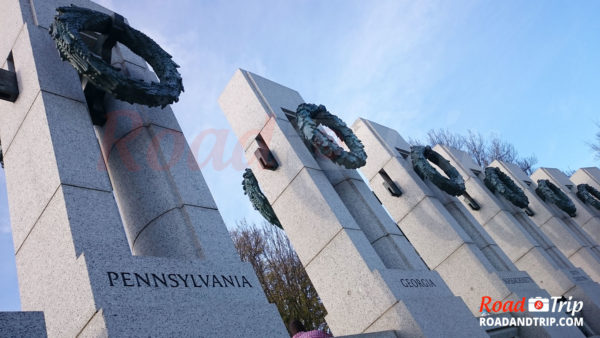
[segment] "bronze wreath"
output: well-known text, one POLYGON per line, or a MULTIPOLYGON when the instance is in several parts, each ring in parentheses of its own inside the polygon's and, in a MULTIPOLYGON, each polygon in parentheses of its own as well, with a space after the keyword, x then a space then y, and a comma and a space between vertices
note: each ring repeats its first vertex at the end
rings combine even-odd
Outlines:
POLYGON ((577 184, 577 190, 576 194, 579 199, 585 203, 590 205, 599 210, 600 210, 600 192, 593 187, 587 184, 577 184))
POLYGON ((517 186, 511 178, 496 167, 487 167, 485 170, 485 175, 484 182, 487 188, 494 193, 498 193, 509 201, 514 205, 520 208, 524 208, 528 206, 529 202, 527 197, 521 188, 517 186))
POLYGON ((172 57, 150 38, 144 34, 124 23, 120 26, 117 34, 113 34, 114 38, 142 57, 153 68, 161 83, 151 82, 129 78, 117 69, 108 64, 101 58, 91 52, 80 36, 80 31, 92 31, 106 34, 115 33, 113 26, 113 18, 106 14, 72 5, 68 7, 58 7, 55 19, 50 28, 50 34, 55 41, 58 50, 62 59, 67 61, 83 76, 96 86, 113 95, 118 99, 131 103, 137 103, 149 106, 165 106, 177 101, 180 93, 184 90, 181 77, 177 70, 179 66, 172 61, 172 57))
POLYGON ((320 153, 331 159, 334 162, 349 169, 355 169, 365 165, 367 156, 361 142, 352 131, 341 119, 327 111, 326 106, 303 103, 298 106, 296 111, 297 125, 301 135, 305 140, 311 143, 318 149, 320 153), (338 134, 343 141, 348 147, 350 151, 346 151, 338 145, 325 133, 321 130, 317 128, 319 124, 329 127, 338 134))
POLYGON ((439 188, 451 195, 456 196, 462 195, 466 190, 463 178, 458 172, 450 163, 438 153, 433 150, 428 146, 413 146, 411 149, 411 158, 414 169, 423 180, 429 180, 439 188), (437 165, 449 178, 444 177, 434 168, 429 163, 429 161, 437 165))
POLYGON ((242 187, 243 187, 244 194, 248 195, 251 203, 255 210, 259 211, 260 214, 271 224, 283 229, 281 224, 276 215, 269 202, 262 192, 254 175, 251 169, 247 168, 243 175, 242 187))
POLYGON ((571 199, 558 187, 546 179, 536 181, 538 182, 538 186, 535 191, 540 198, 546 202, 554 204, 559 208, 564 211, 572 217, 576 217, 576 208, 571 199))

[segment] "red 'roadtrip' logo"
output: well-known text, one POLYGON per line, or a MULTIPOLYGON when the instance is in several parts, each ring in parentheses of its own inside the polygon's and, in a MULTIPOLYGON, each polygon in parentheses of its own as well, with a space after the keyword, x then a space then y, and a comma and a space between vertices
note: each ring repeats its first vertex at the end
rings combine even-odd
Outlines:
POLYGON ((528 299, 524 297, 517 301, 502 301, 500 300, 492 302, 492 298, 488 296, 483 296, 479 310, 481 313, 479 320, 480 326, 568 326, 584 326, 583 317, 575 314, 583 309, 583 301, 572 300, 572 296, 567 299, 564 297, 551 297, 551 299, 542 297, 532 297, 528 299), (526 302, 529 315, 497 316, 491 316, 490 313, 507 312, 526 312, 525 306, 526 302), (548 312, 560 313, 558 315, 548 314, 548 312))
POLYGON ((492 304, 490 309, 489 305, 492 301, 492 298, 488 296, 483 296, 479 311, 482 312, 485 310, 489 313, 496 312, 525 312, 525 307, 524 309, 526 298, 524 297, 519 301, 515 302, 511 301, 496 301, 492 304))
POLYGON ((570 312, 573 317, 576 313, 582 310, 583 306, 583 301, 572 300, 572 296, 567 299, 564 297, 551 297, 552 303, 549 298, 539 297, 533 297, 528 299, 525 297, 518 301, 502 301, 500 300, 492 302, 492 298, 488 296, 483 296, 479 310, 482 314, 484 311, 488 313, 509 312, 526 312, 525 304, 528 303, 527 312, 570 312))
POLYGON ((275 124, 268 121, 261 130, 250 130, 238 138, 233 135, 233 140, 237 143, 233 148, 230 157, 226 153, 226 145, 231 139, 231 130, 210 128, 203 130, 190 140, 190 151, 185 152, 186 140, 182 133, 172 129, 157 127, 157 132, 151 135, 152 139, 147 147, 144 158, 136 156, 129 148, 135 144, 144 131, 142 127, 152 123, 144 121, 140 113, 135 110, 118 110, 108 114, 109 118, 99 134, 99 139, 101 140, 104 158, 99 159, 98 170, 106 170, 105 163, 110 152, 114 152, 113 156, 118 156, 126 169, 130 171, 139 171, 147 164, 151 169, 161 171, 168 170, 180 161, 185 161, 191 170, 198 170, 212 163, 213 170, 222 170, 230 166, 235 170, 242 170, 251 164, 255 159, 250 157, 247 164, 244 160, 244 152, 241 145, 259 134, 267 144, 271 141, 275 124), (161 147, 161 143, 171 143, 171 147, 161 147), (130 130, 121 135, 119 128, 130 130), (159 153, 165 156, 164 160, 159 160, 159 153), (207 154, 201 160, 200 152, 207 154))

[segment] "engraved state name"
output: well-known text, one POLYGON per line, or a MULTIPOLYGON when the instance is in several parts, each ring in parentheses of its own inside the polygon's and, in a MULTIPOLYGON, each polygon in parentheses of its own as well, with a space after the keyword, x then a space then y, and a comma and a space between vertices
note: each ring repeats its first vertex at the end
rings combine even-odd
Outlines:
POLYGON ((533 280, 529 277, 514 277, 512 278, 502 278, 503 281, 507 284, 516 284, 529 283, 533 283, 533 280))
POLYGON ((424 288, 431 287, 437 287, 437 285, 430 279, 400 279, 400 282, 402 286, 407 287, 426 287, 424 288))
POLYGON ((248 287, 253 287, 244 274, 240 276, 234 275, 196 274, 154 273, 118 272, 107 271, 108 282, 111 287, 120 286, 126 287, 185 288, 213 288, 218 287, 222 288, 233 287, 241 288, 248 287))

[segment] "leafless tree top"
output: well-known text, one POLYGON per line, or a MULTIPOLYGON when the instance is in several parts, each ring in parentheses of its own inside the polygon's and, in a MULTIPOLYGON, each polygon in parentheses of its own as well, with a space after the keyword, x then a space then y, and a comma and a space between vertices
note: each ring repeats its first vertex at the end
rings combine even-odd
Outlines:
MULTIPOLYGON (((529 175, 534 171, 534 165, 538 162, 534 154, 526 157, 520 157, 515 147, 510 143, 500 139, 496 134, 487 139, 480 133, 469 130, 467 136, 452 132, 447 129, 432 129, 427 132, 427 143, 433 145, 440 144, 455 148, 466 152, 470 154, 476 163, 483 167, 487 166, 495 160, 498 160, 516 164, 529 175)), ((409 138, 409 143, 413 145, 421 145, 424 144, 417 139, 409 138)))
MULTIPOLYGON (((600 131, 598 131, 595 136, 595 142, 590 144, 590 146, 594 153, 597 160, 600 160, 600 131)), ((600 124, 598 124, 597 125, 600 129, 600 124)))

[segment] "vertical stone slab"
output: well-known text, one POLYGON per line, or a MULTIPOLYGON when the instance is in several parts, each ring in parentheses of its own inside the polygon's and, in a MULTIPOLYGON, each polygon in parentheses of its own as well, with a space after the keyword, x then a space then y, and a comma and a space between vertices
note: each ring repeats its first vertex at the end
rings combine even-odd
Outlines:
POLYGON ((244 149, 246 157, 264 193, 278 217, 308 273, 328 312, 327 322, 336 335, 389 331, 408 336, 474 335, 479 336, 485 335, 459 298, 453 296, 438 274, 428 270, 404 235, 389 218, 355 170, 343 169, 309 150, 294 127, 295 112, 298 105, 304 102, 297 92, 246 71, 237 70, 218 101, 244 149), (263 169, 253 154, 260 146, 269 148, 279 165, 276 170, 263 169))
POLYGON ((596 209, 592 206, 585 203, 578 198, 576 194, 578 185, 573 182, 561 171, 555 168, 538 168, 531 176, 532 180, 536 181, 540 179, 548 179, 565 193, 573 202, 577 209, 576 215, 573 219, 587 234, 593 242, 597 244, 600 243, 600 210, 596 209))
POLYGON ((576 184, 584 184, 582 183, 588 184, 592 186, 598 190, 600 190, 600 168, 596 167, 589 167, 585 168, 581 168, 574 173, 570 178, 571 181, 576 184))
POLYGON ((105 250, 114 255, 129 253, 109 180, 100 157, 99 147, 85 105, 78 76, 72 68, 60 60, 48 31, 34 24, 30 4, 25 1, 8 1, 20 9, 18 13, 3 13, 2 17, 22 15, 18 35, 12 45, 12 54, 20 90, 19 99, 14 103, 2 102, 1 131, 10 208, 22 306, 24 310, 44 310, 48 323, 47 327, 49 336, 76 335, 93 313, 93 300, 88 279, 85 272, 85 259, 81 255, 84 249, 90 255, 105 250), (82 207, 93 212, 81 218, 82 207))
POLYGON ((530 208, 533 214, 530 218, 571 262, 577 267, 582 269, 596 282, 600 282, 600 256, 597 249, 577 223, 571 220, 569 215, 555 206, 542 201, 535 192, 537 184, 533 179, 529 177, 519 168, 516 165, 500 161, 496 161, 491 164, 498 167, 512 179, 525 193, 530 203, 530 208))
POLYGON ((0 337, 36 337, 43 338, 47 337, 44 318, 44 314, 41 312, 0 312, 0 337))
MULTIPOLYGON (((474 314, 479 314, 482 296, 489 296, 493 299, 519 299, 523 297, 550 296, 545 290, 540 289, 526 272, 519 271, 509 258, 458 199, 447 194, 429 182, 423 181, 414 171, 410 157, 410 147, 396 131, 368 120, 360 118, 351 126, 356 135, 362 140, 369 155, 373 154, 374 158, 364 167, 360 169, 365 177, 369 180, 372 189, 427 264, 441 275, 455 294, 461 296, 474 314), (401 189, 402 196, 393 196, 387 188, 391 182, 401 189)), ((582 336, 581 332, 575 328, 538 327, 532 330, 526 327, 519 327, 519 335, 539 335, 560 337, 564 334, 582 336)), ((435 149, 449 160, 448 156, 437 146, 435 149)))
MULTIPOLYGON (((546 235, 536 225, 523 210, 515 206, 501 195, 491 192, 485 185, 483 181, 485 174, 484 170, 476 165, 465 152, 447 147, 440 147, 436 149, 447 158, 465 180, 466 190, 481 208, 477 210, 469 207, 469 200, 459 198, 470 212, 483 226, 490 235, 507 254, 513 263, 520 269, 528 272, 537 284, 554 296, 566 295, 582 301, 584 305, 583 316, 586 322, 596 332, 600 332, 600 324, 597 320, 600 310, 600 286, 591 280, 583 270, 576 268, 546 235)), ((492 163, 490 167, 496 167, 497 163, 492 163)))
MULTIPOLYGON (((0 12, 0 21, 8 33, 0 38, 0 50, 5 57, 12 52, 20 93, 16 103, 0 102, 0 128, 22 306, 25 311, 44 311, 48 337, 83 336, 234 336, 242 330, 250 336, 285 336, 287 332, 273 304, 268 304, 261 287, 250 265, 239 260, 225 226, 170 108, 162 110, 127 106, 108 97, 106 107, 123 111, 110 114, 112 129, 93 127, 77 73, 67 62, 62 62, 47 29, 54 16, 56 7, 73 3, 107 13, 112 12, 88 0, 49 1, 7 0, 2 6, 10 10, 0 12), (129 165, 137 165, 137 170, 130 170, 129 165)), ((132 76, 155 80, 155 75, 130 51, 121 46, 115 48, 116 62, 132 76)))

